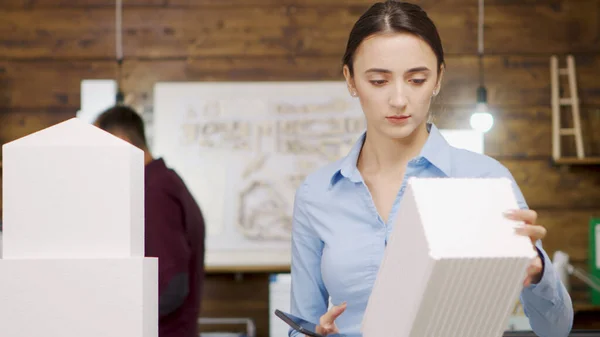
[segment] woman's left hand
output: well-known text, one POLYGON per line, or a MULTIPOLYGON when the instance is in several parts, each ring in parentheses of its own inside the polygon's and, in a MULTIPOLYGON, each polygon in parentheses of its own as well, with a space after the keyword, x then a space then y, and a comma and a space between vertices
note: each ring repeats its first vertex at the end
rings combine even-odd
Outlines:
MULTIPOLYGON (((535 246, 536 242, 544 238, 547 232, 545 228, 536 224, 537 214, 535 211, 526 209, 520 209, 518 210, 513 210, 506 213, 508 219, 525 222, 523 226, 516 229, 516 233, 521 235, 528 236, 532 242, 533 248, 537 253, 538 251, 535 246)), ((543 266, 541 258, 538 252, 538 256, 535 257, 527 269, 527 275, 523 283, 525 287, 530 285, 539 283, 543 274, 543 266)))

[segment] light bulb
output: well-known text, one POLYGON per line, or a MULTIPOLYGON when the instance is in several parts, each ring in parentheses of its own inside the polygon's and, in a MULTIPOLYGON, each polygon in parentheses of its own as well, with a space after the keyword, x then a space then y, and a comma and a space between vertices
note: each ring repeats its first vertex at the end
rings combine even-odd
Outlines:
POLYGON ((492 128, 494 122, 493 117, 488 111, 486 103, 478 103, 475 111, 472 115, 470 119, 470 124, 473 129, 478 131, 484 133, 488 131, 492 128))

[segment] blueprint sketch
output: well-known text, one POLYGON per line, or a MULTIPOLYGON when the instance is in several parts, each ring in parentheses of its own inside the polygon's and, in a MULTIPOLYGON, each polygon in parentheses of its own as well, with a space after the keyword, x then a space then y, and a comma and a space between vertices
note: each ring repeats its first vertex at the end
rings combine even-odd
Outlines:
MULTIPOLYGON (((214 253, 221 252, 222 259, 244 264, 244 259, 257 259, 268 265, 278 264, 278 259, 289 259, 289 251, 294 195, 297 188, 308 174, 329 163, 345 156, 365 128, 364 117, 358 99, 350 96, 344 82, 264 82, 220 83, 158 83, 155 88, 155 103, 153 121, 153 151, 164 158, 184 179, 201 207, 207 223, 207 260, 214 253), (271 251, 275 255, 258 259, 259 251, 271 251)), ((222 260, 215 257, 214 264, 222 260)))

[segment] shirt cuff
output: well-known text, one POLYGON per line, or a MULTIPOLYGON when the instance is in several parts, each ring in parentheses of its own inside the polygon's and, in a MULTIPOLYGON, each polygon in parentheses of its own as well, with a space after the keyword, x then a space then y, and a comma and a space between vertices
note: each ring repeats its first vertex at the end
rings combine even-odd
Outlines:
POLYGON ((532 284, 525 288, 523 291, 530 292, 534 295, 542 298, 549 301, 555 305, 558 298, 558 293, 556 287, 557 281, 556 283, 557 277, 556 272, 553 267, 552 262, 546 252, 542 249, 537 246, 536 245, 536 249, 540 258, 542 262, 542 276, 539 282, 535 284, 532 284))

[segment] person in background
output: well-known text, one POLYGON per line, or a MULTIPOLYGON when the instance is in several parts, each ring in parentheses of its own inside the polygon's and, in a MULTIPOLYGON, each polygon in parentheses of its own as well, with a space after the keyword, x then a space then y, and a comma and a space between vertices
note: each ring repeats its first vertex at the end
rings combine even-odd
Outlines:
POLYGON ((204 275, 205 225, 201 210, 179 175, 167 166, 162 158, 154 158, 148 148, 143 120, 137 112, 127 106, 115 106, 103 112, 95 121, 94 125, 122 139, 143 150, 145 166, 145 256, 150 257, 157 257, 159 261, 159 337, 199 337, 197 324, 201 305, 201 297, 204 275))
MULTIPOLYGON (((541 337, 566 337, 572 328, 573 316, 572 301, 541 244, 546 231, 537 221, 537 213, 529 209, 521 192, 508 169, 495 159, 449 145, 434 124, 429 122, 431 101, 439 93, 445 68, 443 48, 437 29, 426 13, 419 6, 399 1, 387 1, 374 4, 357 21, 351 31, 343 61, 343 72, 350 95, 359 100, 367 122, 366 132, 360 137, 346 157, 323 167, 310 174, 296 191, 292 227, 291 294, 291 314, 318 324, 317 333, 325 335, 339 332, 351 336, 360 335, 360 326, 406 186, 409 177, 506 177, 512 181, 520 209, 509 211, 507 217, 526 224, 516 232, 528 237, 538 254, 528 267, 520 298, 533 331, 541 337), (329 298, 333 306, 328 308, 329 298)), ((298 332, 290 331, 290 335, 297 336, 298 332)))

